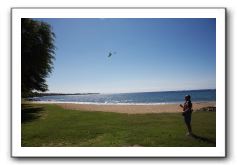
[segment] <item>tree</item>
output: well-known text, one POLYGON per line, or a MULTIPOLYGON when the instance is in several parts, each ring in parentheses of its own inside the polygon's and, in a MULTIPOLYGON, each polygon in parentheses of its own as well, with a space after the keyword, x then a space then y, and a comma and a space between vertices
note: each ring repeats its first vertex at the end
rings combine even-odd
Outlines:
POLYGON ((43 92, 48 90, 48 86, 46 83, 46 79, 52 71, 53 67, 53 63, 55 52, 55 48, 54 43, 55 35, 52 31, 50 25, 44 22, 26 18, 21 19, 21 87, 22 97, 27 97, 34 91, 39 91, 43 92))

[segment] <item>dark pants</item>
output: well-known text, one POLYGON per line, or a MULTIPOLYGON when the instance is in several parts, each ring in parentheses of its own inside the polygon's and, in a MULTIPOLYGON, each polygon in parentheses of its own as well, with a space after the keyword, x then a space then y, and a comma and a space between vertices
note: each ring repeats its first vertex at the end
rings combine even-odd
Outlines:
POLYGON ((186 124, 191 124, 191 113, 188 113, 184 115, 184 120, 186 124))
POLYGON ((190 113, 186 113, 184 116, 184 120, 185 122, 189 133, 192 133, 191 122, 191 111, 190 113))

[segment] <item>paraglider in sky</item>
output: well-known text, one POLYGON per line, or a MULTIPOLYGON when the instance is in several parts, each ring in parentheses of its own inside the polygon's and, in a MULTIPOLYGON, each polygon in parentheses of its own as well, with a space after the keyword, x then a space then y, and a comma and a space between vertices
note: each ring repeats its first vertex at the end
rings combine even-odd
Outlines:
POLYGON ((115 52, 111 53, 113 52, 109 52, 108 58, 109 58, 113 55, 117 53, 115 52))
POLYGON ((112 55, 112 53, 110 51, 108 57, 111 57, 112 55))

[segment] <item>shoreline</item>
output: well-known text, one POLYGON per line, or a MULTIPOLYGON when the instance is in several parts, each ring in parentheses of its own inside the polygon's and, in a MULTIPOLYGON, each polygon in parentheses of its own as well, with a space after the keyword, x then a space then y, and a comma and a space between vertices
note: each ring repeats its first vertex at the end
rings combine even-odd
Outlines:
MULTIPOLYGON (((180 101, 176 102, 165 102, 157 103, 159 102, 155 103, 118 103, 120 102, 116 103, 112 103, 108 102, 107 103, 91 102, 77 102, 71 101, 73 102, 69 101, 29 101, 30 103, 39 104, 73 104, 90 105, 116 105, 114 106, 119 105, 168 105, 181 104, 185 103, 180 101)), ((215 101, 192 101, 193 104, 202 104, 211 103, 215 104, 217 102, 215 101)))
MULTIPOLYGON (((94 112, 92 111, 110 112, 121 113, 132 114, 136 114, 155 113, 175 113, 182 112, 182 108, 178 105, 181 103, 176 103, 168 104, 170 103, 164 104, 147 104, 139 105, 131 104, 127 105, 115 104, 84 104, 59 102, 55 103, 47 102, 48 103, 41 103, 42 104, 54 104, 59 106, 67 110, 72 110, 89 111, 94 112)), ((211 106, 212 107, 216 107, 216 102, 214 101, 211 101, 207 102, 193 102, 193 110, 195 111, 198 109, 211 106)), ((40 102, 34 102, 34 103, 38 103, 40 102)))

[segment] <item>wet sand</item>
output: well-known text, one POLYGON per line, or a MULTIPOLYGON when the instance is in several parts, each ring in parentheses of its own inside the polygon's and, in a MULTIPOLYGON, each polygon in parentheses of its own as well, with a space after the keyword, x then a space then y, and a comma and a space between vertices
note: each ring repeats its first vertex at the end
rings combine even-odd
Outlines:
MULTIPOLYGON (((85 104, 65 103, 54 103, 65 109, 75 110, 88 111, 93 111, 112 112, 120 113, 135 114, 154 113, 167 113, 182 112, 182 108, 178 105, 180 104, 172 104, 152 105, 109 105, 85 104)), ((194 111, 201 108, 211 106, 215 107, 216 106, 216 102, 201 102, 199 103, 193 103, 193 109, 194 111)))

